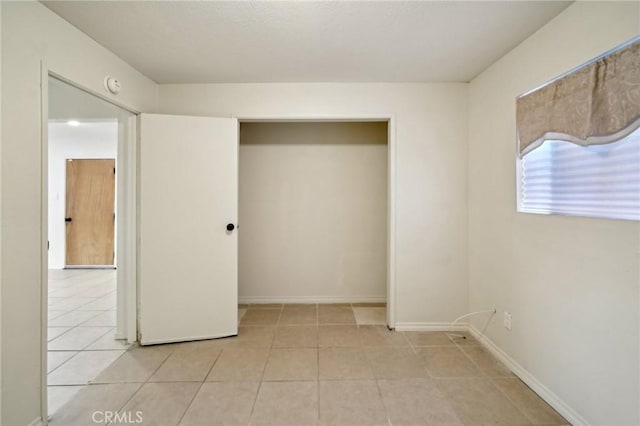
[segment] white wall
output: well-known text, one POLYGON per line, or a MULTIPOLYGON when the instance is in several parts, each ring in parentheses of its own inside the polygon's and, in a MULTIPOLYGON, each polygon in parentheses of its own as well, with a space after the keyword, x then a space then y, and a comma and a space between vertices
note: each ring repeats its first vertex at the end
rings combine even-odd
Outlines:
POLYGON ((239 232, 239 290, 240 302, 296 301, 301 302, 339 302, 386 301, 387 261, 387 122, 329 123, 242 123, 240 127, 239 232))
MULTIPOLYGON (((3 398, 2 389, 2 326, 2 319, 1 310, 2 305, 1 296, 2 290, 1 292, 2 261, 2 245, 0 242, 0 424, 2 417, 2 402, 3 398)), ((0 93, 2 93, 1 86, 2 88, 2 78, 1 67, 2 59, 2 11, 3 7, 0 1, 0 93)), ((0 160, 2 157, 2 102, 0 102, 0 160)), ((2 198, 0 195, 0 223, 2 223, 2 198)), ((0 163, 0 188, 2 188, 2 173, 1 160, 0 163)), ((2 240, 3 232, 0 226, 0 241, 2 240)), ((1 189, 0 194, 1 196, 1 189)))
MULTIPOLYGON (((66 243, 66 225, 64 221, 66 214, 66 159, 116 159, 117 155, 118 131, 118 122, 84 122, 75 128, 65 123, 50 122, 48 127, 49 151, 48 173, 49 179, 48 233, 50 245, 49 250, 49 269, 61 269, 65 267, 66 243)), ((118 247, 114 240, 114 250, 118 247)))
POLYGON ((422 325, 447 323, 467 311, 467 206, 466 199, 467 175, 466 84, 368 84, 303 83, 299 84, 222 84, 200 85, 159 85, 160 112, 175 114, 248 117, 354 116, 394 113, 395 117, 396 157, 396 240, 397 256, 395 273, 397 324, 418 323, 422 325))
POLYGON ((42 215, 43 208, 41 123, 41 61, 57 73, 85 87, 102 94, 134 109, 152 113, 156 106, 157 93, 155 84, 84 34, 37 2, 2 2, 2 96, 1 175, 2 238, 1 242, 2 330, 2 425, 27 425, 41 416, 41 345, 42 341, 41 276, 46 255, 43 236, 42 215), (124 87, 118 96, 107 95, 103 88, 103 77, 108 74, 117 76, 124 87))
POLYGON ((497 346, 565 403, 574 421, 603 425, 630 425, 639 423, 639 342, 640 224, 632 221, 593 219, 516 213, 516 182, 515 97, 637 35, 640 28, 640 3, 602 2, 576 2, 543 28, 472 81, 469 90, 469 244, 470 310, 497 308, 498 312, 486 334, 497 346), (505 309, 513 314, 513 329, 510 333, 502 327, 502 313, 505 309))

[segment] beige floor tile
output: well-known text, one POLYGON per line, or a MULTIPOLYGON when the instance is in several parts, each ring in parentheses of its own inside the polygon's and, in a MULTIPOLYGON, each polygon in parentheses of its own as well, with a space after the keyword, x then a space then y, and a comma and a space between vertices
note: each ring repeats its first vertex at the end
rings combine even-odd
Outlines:
POLYGON ((418 353, 431 377, 443 378, 446 377, 481 377, 482 374, 475 364, 456 346, 449 347, 437 346, 432 347, 424 347, 418 348, 418 353))
POLYGON ((99 315, 104 313, 104 311, 71 311, 56 317, 48 321, 48 327, 77 326, 99 315))
POLYGON ((61 365, 75 355, 79 353, 78 351, 48 351, 47 356, 48 360, 47 362, 48 372, 52 371, 61 365))
POLYGON ((355 307, 352 308, 357 324, 362 325, 386 325, 386 308, 378 307, 355 307))
POLYGON ((319 326, 318 333, 319 347, 348 347, 359 346, 361 345, 360 334, 356 325, 325 325, 319 326))
POLYGON ((48 347, 49 350, 82 350, 101 337, 112 330, 110 327, 76 327, 49 342, 48 347))
POLYGON ((238 336, 220 339, 220 343, 225 347, 232 347, 263 348, 268 348, 272 346, 276 330, 276 327, 272 326, 240 326, 238 330, 238 336))
POLYGON ((265 348, 224 348, 220 354, 206 380, 209 381, 257 381, 261 380, 267 358, 269 354, 269 349, 265 348))
POLYGON ((384 405, 379 393, 375 380, 362 380, 360 381, 320 381, 320 419, 322 423, 334 425, 388 425, 384 405))
POLYGON ((78 310, 116 310, 117 301, 115 293, 109 295, 98 298, 91 302, 78 307, 78 310))
POLYGON ((463 331, 456 331, 447 333, 451 340, 456 344, 460 346, 476 346, 480 345, 480 342, 472 336, 469 332, 463 331))
POLYGON ((387 304, 383 302, 381 303, 363 302, 365 303, 353 303, 351 304, 353 308, 360 307, 367 307, 382 308, 386 308, 387 304))
POLYGON ((49 309, 48 312, 48 321, 50 321, 59 317, 70 312, 71 311, 65 310, 55 310, 49 309))
POLYGON ((491 377, 515 377, 515 375, 499 360, 481 346, 461 346, 462 350, 468 355, 484 374, 491 377))
POLYGON ((47 332, 47 338, 48 342, 49 342, 60 336, 66 332, 72 329, 74 327, 48 327, 47 332))
POLYGON ((314 303, 289 303, 283 305, 283 309, 290 309, 309 308, 317 308, 318 305, 314 303))
POLYGON ((72 287, 52 288, 50 285, 48 292, 48 297, 54 299, 68 297, 72 297, 77 296, 85 290, 77 287, 72 287))
POLYGON ((149 380, 151 382, 200 382, 204 381, 219 354, 221 350, 201 349, 200 350, 193 349, 189 350, 175 350, 153 375, 149 380))
MULTIPOLYGON (((62 310, 81 309, 89 304, 96 302, 99 298, 77 297, 63 297, 59 298, 55 297, 48 297, 48 305, 50 309, 57 310, 62 310)), ((101 310, 98 308, 87 308, 86 310, 101 310)))
POLYGON ((301 426, 318 424, 318 386, 317 381, 311 382, 263 382, 260 387, 250 422, 251 425, 291 425, 301 426))
POLYGON ((356 320, 351 307, 349 306, 325 305, 318 305, 318 320, 319 324, 356 324, 356 320))
POLYGON ((97 376, 122 355, 125 351, 81 351, 56 369, 48 374, 48 385, 86 385, 97 376))
POLYGON ((506 378, 504 379, 493 379, 493 381, 504 393, 511 402, 535 425, 569 425, 569 423, 548 404, 524 383, 519 378, 506 378))
POLYGON ((106 285, 99 285, 85 289, 77 293, 76 296, 83 297, 92 297, 99 298, 107 295, 115 291, 108 284, 106 285))
POLYGON ((169 356, 174 349, 164 346, 152 347, 136 348, 128 350, 118 359, 101 373, 92 383, 116 383, 145 382, 160 366, 169 356))
MULTIPOLYGON (((200 383, 145 383, 131 399, 119 412, 131 418, 136 419, 136 414, 139 412, 143 420, 140 425, 177 426, 201 385, 200 383)), ((115 424, 126 424, 124 422, 115 424)))
POLYGON ((286 304, 284 309, 283 309, 279 324, 282 325, 313 325, 317 324, 317 310, 315 305, 311 305, 306 307, 294 308, 288 308, 286 304))
POLYGON ((55 413, 63 406, 78 394, 85 386, 48 386, 47 390, 47 394, 48 412, 49 416, 55 416, 55 413))
POLYGON ((367 357, 364 352, 363 348, 356 347, 350 348, 321 348, 319 351, 319 380, 337 380, 360 379, 374 379, 373 373, 367 357))
POLYGON ((284 381, 282 380, 296 381, 317 380, 318 376, 318 354, 317 349, 296 348, 292 349, 272 349, 266 364, 263 379, 265 381, 284 381))
POLYGON ((453 346, 455 345, 451 339, 443 332, 404 332, 404 334, 411 344, 411 345, 415 347, 428 346, 453 346))
POLYGON ((427 377, 427 372, 418 356, 413 352, 411 348, 399 347, 368 347, 365 352, 371 364, 374 376, 381 379, 422 378, 427 377))
POLYGON ((318 328, 315 326, 279 326, 276 330, 273 346, 275 348, 289 348, 304 347, 313 348, 318 347, 318 328))
POLYGON ((247 309, 243 308, 239 308, 238 311, 238 322, 239 324, 246 313, 247 309))
MULTIPOLYGON (((106 326, 115 327, 117 319, 116 320, 117 312, 114 310, 109 310, 95 316, 86 321, 81 324, 83 326, 106 326)), ((85 311, 77 311, 80 312, 87 312, 85 311)))
POLYGON ((172 344, 174 354, 175 353, 200 352, 206 356, 215 355, 216 358, 223 348, 233 346, 228 343, 233 338, 219 338, 217 339, 209 339, 172 344), (211 355, 207 353, 211 351, 211 355))
POLYGON ((375 325, 365 325, 358 328, 361 344, 364 346, 409 346, 409 342, 403 333, 390 330, 385 326, 375 325))
POLYGON ((377 380, 391 424, 412 426, 417 425, 433 425, 444 426, 463 425, 460 421, 444 396, 430 379, 403 379, 399 380, 377 380))
POLYGON ((49 424, 53 426, 85 426, 95 424, 92 418, 94 412, 99 411, 103 412, 106 411, 117 412, 133 395, 139 388, 142 384, 105 384, 103 385, 90 385, 83 388, 66 404, 59 409, 51 417, 49 424))
POLYGON ((115 340, 115 329, 112 330, 85 348, 85 350, 126 350, 131 346, 124 340, 115 340))
POLYGON ((212 382, 204 383, 180 423, 181 426, 226 425, 231 426, 248 424, 260 382, 212 382))
POLYGON ((281 309, 272 309, 254 308, 252 307, 247 310, 242 319, 240 325, 277 325, 281 314, 281 309))
POLYGON ((254 309, 281 309, 283 308, 283 304, 277 303, 257 303, 255 304, 251 304, 250 303, 249 308, 254 309))
POLYGON ((445 396, 459 418, 464 424, 475 425, 507 425, 514 426, 531 424, 523 415, 502 393, 489 379, 440 379, 436 381, 438 387, 445 396))

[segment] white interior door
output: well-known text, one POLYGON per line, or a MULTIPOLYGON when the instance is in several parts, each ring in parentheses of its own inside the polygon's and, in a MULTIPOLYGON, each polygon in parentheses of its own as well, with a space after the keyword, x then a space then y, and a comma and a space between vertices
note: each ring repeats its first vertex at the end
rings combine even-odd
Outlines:
POLYGON ((237 227, 238 207, 238 123, 236 119, 142 114, 140 122, 140 145, 139 274, 140 344, 150 344, 204 339, 237 335, 237 230, 228 231, 229 223, 237 227))

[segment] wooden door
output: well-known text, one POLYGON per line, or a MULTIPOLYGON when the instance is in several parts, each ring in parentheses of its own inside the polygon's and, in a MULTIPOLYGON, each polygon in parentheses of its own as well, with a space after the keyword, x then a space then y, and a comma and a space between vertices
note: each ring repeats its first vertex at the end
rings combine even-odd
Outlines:
POLYGON ((238 120, 229 118, 197 117, 144 114, 140 116, 139 223, 139 266, 140 340, 143 345, 224 337, 237 334, 237 222, 238 190, 238 120))
POLYGON ((67 159, 66 168, 66 266, 112 266, 114 262, 114 235, 115 165, 115 159, 67 159))

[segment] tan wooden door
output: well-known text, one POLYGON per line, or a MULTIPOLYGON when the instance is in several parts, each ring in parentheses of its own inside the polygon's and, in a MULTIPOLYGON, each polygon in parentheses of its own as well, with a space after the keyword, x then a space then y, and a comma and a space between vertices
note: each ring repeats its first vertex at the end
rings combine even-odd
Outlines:
POLYGON ((66 168, 66 266, 109 266, 114 264, 114 233, 115 159, 67 159, 66 168))

